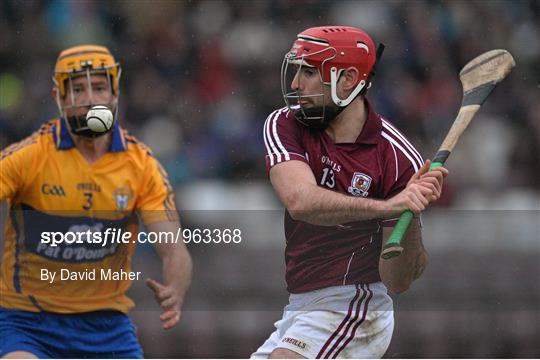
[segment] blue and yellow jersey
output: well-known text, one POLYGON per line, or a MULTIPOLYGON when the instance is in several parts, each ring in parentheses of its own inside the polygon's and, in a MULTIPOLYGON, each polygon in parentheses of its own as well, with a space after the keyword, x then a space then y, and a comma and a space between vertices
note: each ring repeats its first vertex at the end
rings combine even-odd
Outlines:
POLYGON ((57 119, 44 125, 33 135, 4 149, 0 156, 0 200, 7 200, 9 212, 6 222, 4 251, 0 274, 0 306, 11 309, 65 313, 77 313, 107 309, 127 312, 135 304, 124 294, 131 284, 130 280, 101 280, 99 275, 93 280, 58 280, 52 282, 41 280, 42 268, 60 274, 62 268, 73 272, 88 273, 92 270, 130 271, 136 243, 123 244, 111 243, 105 245, 90 242, 63 244, 54 247, 41 240, 43 232, 102 232, 107 228, 136 232, 139 216, 145 224, 178 219, 173 194, 165 172, 148 148, 119 126, 115 125, 109 152, 90 165, 76 148, 64 121, 57 119))

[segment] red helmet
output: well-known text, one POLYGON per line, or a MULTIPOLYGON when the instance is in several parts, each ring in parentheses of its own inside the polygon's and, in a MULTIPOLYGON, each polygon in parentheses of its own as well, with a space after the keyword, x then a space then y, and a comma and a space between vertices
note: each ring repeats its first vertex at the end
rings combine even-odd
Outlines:
POLYGON ((376 62, 376 49, 373 40, 361 29, 343 26, 325 26, 321 27, 310 28, 297 35, 297 39, 286 56, 286 60, 291 63, 307 65, 318 69, 325 84, 331 85, 332 99, 339 106, 347 106, 366 85, 376 62), (335 86, 341 72, 350 67, 358 69, 359 75, 357 87, 349 97, 344 100, 337 98, 335 86))
MULTIPOLYGON (((384 46, 377 50, 371 37, 362 30, 358 28, 343 26, 324 26, 311 28, 305 30, 299 34, 291 49, 285 56, 282 68, 282 90, 285 101, 288 107, 294 110, 295 115, 300 122, 309 126, 315 124, 316 127, 324 126, 338 113, 358 96, 361 92, 369 87, 369 80, 374 71, 375 64, 384 46), (304 109, 300 106, 291 106, 293 102, 305 96, 288 91, 287 72, 290 64, 313 67, 319 70, 322 83, 330 85, 331 97, 338 110, 325 107, 317 114, 313 114, 316 109, 304 109), (342 71, 351 67, 356 68, 359 74, 356 86, 349 96, 345 99, 340 99, 337 94, 337 82, 342 71)), ((309 94, 309 96, 324 96, 321 94, 309 94)))
POLYGON ((290 50, 290 54, 294 54, 296 58, 303 57, 306 63, 319 69, 325 83, 331 82, 331 67, 336 67, 337 71, 351 67, 355 67, 360 73, 360 80, 366 80, 370 73, 376 61, 376 49, 373 40, 363 30, 352 27, 328 26, 326 27, 320 27, 310 28, 298 34, 297 39, 290 50))

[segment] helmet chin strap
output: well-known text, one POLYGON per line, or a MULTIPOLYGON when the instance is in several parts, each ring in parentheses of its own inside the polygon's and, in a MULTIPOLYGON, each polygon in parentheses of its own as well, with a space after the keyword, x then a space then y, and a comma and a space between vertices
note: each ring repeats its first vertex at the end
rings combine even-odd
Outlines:
POLYGON ((344 107, 350 104, 362 90, 366 85, 366 81, 362 79, 356 87, 346 99, 340 99, 337 94, 337 82, 339 75, 344 69, 342 69, 338 74, 337 68, 333 67, 330 69, 331 81, 331 93, 332 99, 335 104, 340 107, 344 107))

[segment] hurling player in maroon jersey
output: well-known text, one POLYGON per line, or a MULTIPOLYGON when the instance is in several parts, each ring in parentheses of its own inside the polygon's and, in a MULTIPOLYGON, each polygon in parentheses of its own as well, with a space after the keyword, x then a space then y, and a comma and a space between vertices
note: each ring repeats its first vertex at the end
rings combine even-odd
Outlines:
POLYGON ((385 118, 377 113, 365 97, 376 63, 382 52, 382 45, 377 51, 372 39, 359 28, 340 26, 309 28, 299 34, 291 49, 285 56, 282 68, 282 87, 286 106, 271 113, 264 124, 264 139, 267 153, 266 164, 272 186, 285 206, 286 278, 290 298, 282 319, 275 323, 276 330, 251 357, 256 358, 332 358, 343 357, 365 358, 382 357, 389 345, 393 329, 392 301, 386 290, 397 293, 404 292, 425 268, 426 254, 422 243, 420 221, 415 218, 402 243, 404 250, 401 256, 390 260, 380 260, 380 252, 400 213, 409 208, 417 215, 440 196, 446 169, 439 168, 429 171, 429 161, 424 162, 418 152, 401 132, 385 118))

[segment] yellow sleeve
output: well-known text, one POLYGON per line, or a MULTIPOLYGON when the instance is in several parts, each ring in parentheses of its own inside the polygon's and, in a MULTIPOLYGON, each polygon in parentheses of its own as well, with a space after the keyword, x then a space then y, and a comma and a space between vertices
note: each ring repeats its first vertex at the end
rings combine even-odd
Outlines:
POLYGON ((36 158, 34 154, 37 147, 36 141, 36 137, 32 136, 20 142, 12 144, 3 150, 0 154, 0 201, 6 199, 11 200, 24 185, 27 180, 27 175, 25 170, 32 168, 36 158))
POLYGON ((145 224, 163 221, 173 221, 178 220, 178 214, 176 208, 173 190, 169 182, 167 174, 159 162, 155 158, 148 156, 144 171, 143 182, 136 207, 145 224))

